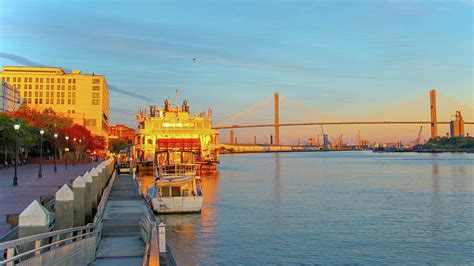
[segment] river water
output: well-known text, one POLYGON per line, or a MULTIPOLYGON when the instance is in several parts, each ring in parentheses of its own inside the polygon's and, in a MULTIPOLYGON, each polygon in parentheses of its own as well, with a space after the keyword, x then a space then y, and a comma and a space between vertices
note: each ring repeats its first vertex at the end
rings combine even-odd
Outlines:
MULTIPOLYGON (((204 206, 201 214, 159 216, 167 226, 167 240, 178 265, 217 264, 336 264, 359 263, 367 264, 406 263, 474 263, 474 154, 437 154, 346 152, 315 152, 311 153, 278 153, 223 155, 217 173, 203 176, 204 206)), ((141 176, 140 182, 150 184, 152 178, 141 176)))

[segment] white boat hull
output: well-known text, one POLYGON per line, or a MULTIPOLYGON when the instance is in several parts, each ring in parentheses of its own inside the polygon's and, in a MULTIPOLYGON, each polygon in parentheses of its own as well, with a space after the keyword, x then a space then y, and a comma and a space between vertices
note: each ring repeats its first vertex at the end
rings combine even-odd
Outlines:
POLYGON ((203 203, 203 196, 180 196, 178 197, 156 197, 152 198, 151 202, 154 211, 160 214, 165 213, 194 213, 201 212, 202 207, 203 203))

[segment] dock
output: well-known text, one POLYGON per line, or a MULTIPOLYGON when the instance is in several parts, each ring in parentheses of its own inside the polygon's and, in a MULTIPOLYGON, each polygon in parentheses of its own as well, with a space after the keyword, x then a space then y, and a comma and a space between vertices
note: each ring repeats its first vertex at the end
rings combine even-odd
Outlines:
POLYGON ((97 249, 96 260, 90 265, 142 265, 142 261, 145 248, 145 244, 140 235, 140 217, 149 211, 145 201, 138 193, 138 187, 133 179, 131 175, 118 175, 112 187, 105 209, 103 218, 102 236, 97 249))

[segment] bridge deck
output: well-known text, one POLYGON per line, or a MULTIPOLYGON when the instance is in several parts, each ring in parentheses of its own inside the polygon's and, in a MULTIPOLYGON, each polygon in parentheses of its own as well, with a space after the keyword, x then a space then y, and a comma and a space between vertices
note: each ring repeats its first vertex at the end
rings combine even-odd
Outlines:
POLYGON ((143 212, 147 212, 147 207, 145 201, 138 193, 138 188, 135 182, 130 175, 118 175, 112 188, 105 210, 103 220, 102 238, 97 249, 96 260, 90 265, 141 265, 145 247, 142 239, 140 235, 140 230, 139 219, 143 212))

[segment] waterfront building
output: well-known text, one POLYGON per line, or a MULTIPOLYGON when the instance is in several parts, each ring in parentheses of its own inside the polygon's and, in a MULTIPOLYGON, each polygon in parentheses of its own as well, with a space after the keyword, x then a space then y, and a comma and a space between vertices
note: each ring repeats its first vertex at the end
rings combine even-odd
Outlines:
POLYGON ((2 80, 1 86, 0 97, 1 102, 0 103, 0 112, 12 112, 16 110, 17 110, 21 103, 18 91, 15 87, 8 83, 2 80))
POLYGON ((450 135, 451 137, 455 137, 464 136, 464 121, 460 111, 456 111, 455 118, 455 119, 450 121, 450 135))
POLYGON ((207 114, 204 112, 197 115, 191 115, 189 107, 184 100, 180 110, 178 106, 172 107, 167 99, 163 108, 156 108, 156 106, 150 106, 148 114, 145 107, 136 117, 138 120, 138 129, 136 130, 135 147, 134 155, 142 162, 152 162, 156 152, 166 153, 168 162, 171 158, 172 163, 181 163, 183 151, 192 151, 196 157, 195 162, 210 168, 215 168, 216 164, 219 163, 218 136, 217 130, 212 128, 212 113, 209 108, 207 114))
POLYGON ((66 73, 63 69, 55 67, 4 66, 0 74, 2 81, 14 87, 18 92, 20 97, 25 105, 37 111, 42 111, 47 108, 50 108, 59 114, 63 115, 72 119, 74 123, 85 126, 92 134, 102 136, 108 139, 109 101, 109 93, 106 80, 103 75, 87 74, 83 74, 78 70, 74 70, 70 73, 66 73))
POLYGON ((109 136, 109 140, 116 139, 120 139, 129 142, 133 143, 135 136, 135 130, 128 127, 122 124, 119 124, 115 125, 109 126, 108 132, 109 136))

